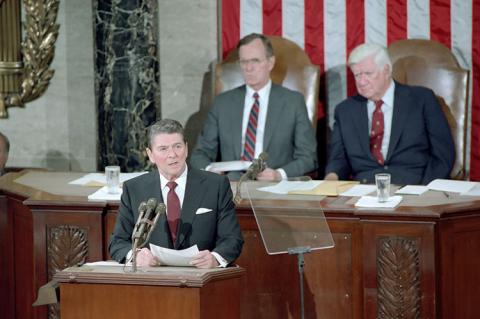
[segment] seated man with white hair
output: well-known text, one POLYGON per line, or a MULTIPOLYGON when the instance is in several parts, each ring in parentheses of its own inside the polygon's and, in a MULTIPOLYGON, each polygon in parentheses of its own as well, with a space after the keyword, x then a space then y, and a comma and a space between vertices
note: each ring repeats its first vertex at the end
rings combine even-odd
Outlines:
POLYGON ((344 100, 335 108, 335 118, 325 179, 334 180, 352 178, 363 183, 374 183, 376 173, 390 173, 393 184, 427 184, 436 178, 448 178, 455 159, 455 150, 449 126, 439 103, 433 91, 423 87, 402 85, 392 79, 392 64, 386 48, 375 44, 362 44, 354 49, 349 56, 348 65, 354 76, 358 94, 344 100))

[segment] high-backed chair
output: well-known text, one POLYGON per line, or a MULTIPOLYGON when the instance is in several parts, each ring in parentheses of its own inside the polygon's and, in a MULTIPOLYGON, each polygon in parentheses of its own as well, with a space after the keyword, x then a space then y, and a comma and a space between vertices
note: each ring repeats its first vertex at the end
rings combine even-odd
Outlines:
MULTIPOLYGON (((319 90, 319 68, 311 63, 309 58, 302 48, 292 41, 278 36, 268 36, 272 43, 275 57, 275 65, 271 73, 272 82, 300 92, 304 95, 307 107, 308 115, 314 129, 316 128, 318 98, 319 90)), ((222 62, 216 65, 215 70, 215 95, 237 87, 244 83, 240 67, 237 62, 238 60, 238 54, 237 50, 233 50, 222 62)))
POLYGON ((451 174, 451 178, 460 179, 468 179, 468 171, 466 165, 466 147, 467 131, 469 71, 461 68, 449 48, 438 42, 431 40, 409 39, 394 42, 388 48, 393 66, 393 78, 401 83, 412 85, 418 85, 430 88, 435 92, 449 123, 455 144, 456 158, 451 174))

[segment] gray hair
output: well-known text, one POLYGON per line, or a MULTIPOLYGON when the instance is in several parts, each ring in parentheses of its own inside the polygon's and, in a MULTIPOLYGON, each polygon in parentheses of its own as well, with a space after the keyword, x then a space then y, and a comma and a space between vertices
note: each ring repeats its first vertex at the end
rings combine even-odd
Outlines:
POLYGON ((10 143, 8 138, 6 137, 8 136, 6 136, 0 132, 0 139, 3 139, 5 143, 7 154, 9 151, 10 147, 10 143))
POLYGON ((184 142, 186 142, 184 132, 183 126, 177 121, 172 119, 161 119, 149 127, 148 128, 148 139, 149 147, 152 147, 152 142, 155 136, 161 134, 174 134, 179 133, 183 138, 184 142))
POLYGON ((267 57, 272 57, 274 54, 274 52, 272 44, 269 38, 262 34, 256 33, 250 33, 244 37, 239 41, 237 45, 237 49, 238 49, 242 46, 246 45, 252 42, 257 39, 261 40, 265 48, 267 57))
POLYGON ((389 55, 387 49, 383 46, 377 44, 371 43, 365 43, 358 46, 352 50, 349 56, 348 61, 348 66, 350 67, 355 64, 358 63, 364 59, 373 55, 375 64, 380 68, 382 68, 387 64, 391 73, 392 67, 392 63, 389 55))

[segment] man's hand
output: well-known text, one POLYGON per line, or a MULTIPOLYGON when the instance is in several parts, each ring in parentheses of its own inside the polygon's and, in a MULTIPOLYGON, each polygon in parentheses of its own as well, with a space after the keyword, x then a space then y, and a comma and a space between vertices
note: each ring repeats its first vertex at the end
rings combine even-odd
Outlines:
POLYGON ((207 250, 203 250, 198 253, 191 262, 192 265, 198 268, 214 268, 218 266, 219 266, 219 264, 217 260, 211 252, 207 250))
POLYGON ((281 174, 277 171, 270 168, 265 168, 265 170, 264 170, 257 175, 256 179, 259 181, 278 181, 282 179, 282 178, 281 174))
POLYGON ((333 172, 329 173, 324 177, 324 180, 330 180, 335 181, 339 180, 339 178, 337 174, 333 172))
POLYGON ((156 257, 154 257, 150 250, 147 248, 141 248, 137 253, 137 266, 155 266, 160 265, 160 263, 156 257))

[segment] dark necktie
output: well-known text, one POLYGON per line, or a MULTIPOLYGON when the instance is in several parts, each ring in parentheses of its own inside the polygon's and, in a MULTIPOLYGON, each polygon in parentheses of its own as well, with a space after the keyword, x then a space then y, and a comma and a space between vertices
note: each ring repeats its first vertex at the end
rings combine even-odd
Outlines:
POLYGON ((180 202, 175 190, 177 183, 173 181, 171 181, 166 184, 169 188, 169 191, 167 195, 167 218, 172 238, 173 243, 175 244, 177 235, 177 228, 180 217, 180 210, 181 212, 180 202))
POLYGON ((372 154, 379 164, 382 165, 384 164, 384 160, 383 156, 381 152, 382 142, 384 134, 384 116, 381 107, 384 101, 380 100, 375 102, 375 109, 372 116, 372 120, 370 136, 370 149, 372 154))
POLYGON ((247 161, 251 161, 254 159, 255 151, 256 136, 258 116, 259 110, 259 96, 256 91, 253 96, 254 100, 252 107, 250 112, 249 119, 245 135, 245 140, 244 149, 242 157, 242 160, 247 161))

